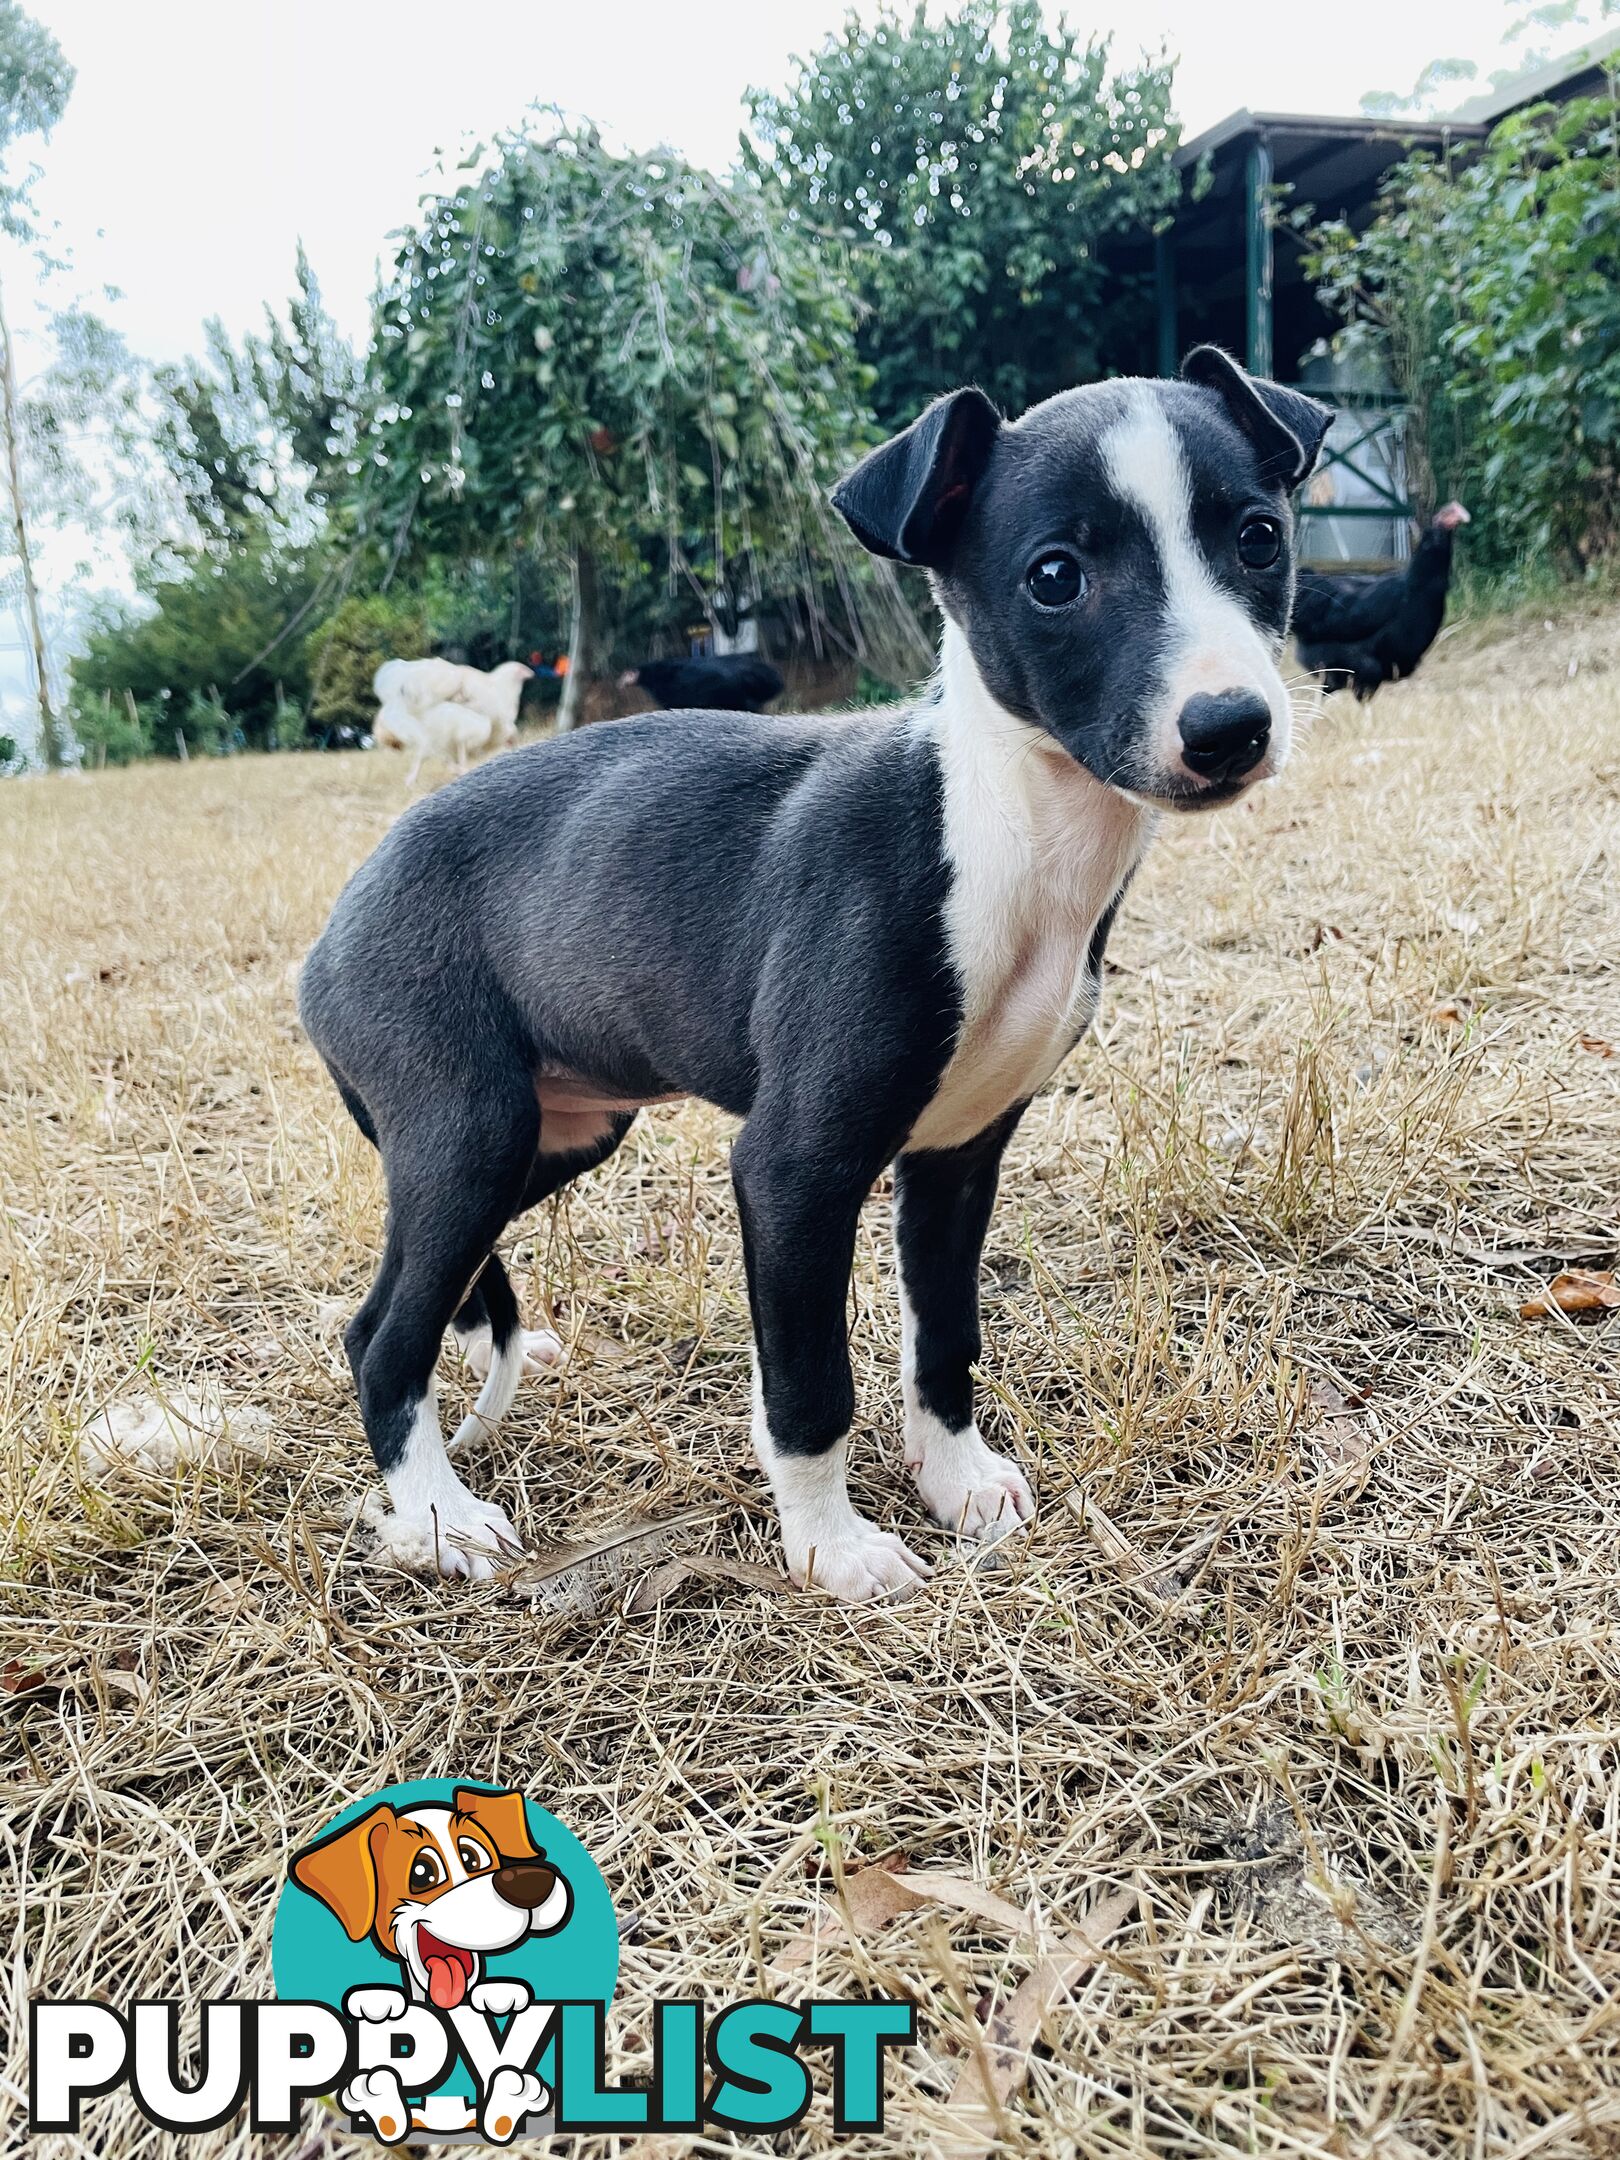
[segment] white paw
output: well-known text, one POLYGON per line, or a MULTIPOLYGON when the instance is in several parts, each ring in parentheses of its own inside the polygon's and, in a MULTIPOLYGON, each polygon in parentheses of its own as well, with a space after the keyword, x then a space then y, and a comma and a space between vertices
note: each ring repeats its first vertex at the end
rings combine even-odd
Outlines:
POLYGON ((506 1513, 494 1503, 481 1501, 464 1489, 428 1510, 383 1515, 375 1524, 378 1550, 403 1567, 476 1582, 491 1579, 498 1569, 519 1557, 525 1548, 506 1513))
POLYGON ((469 1999, 471 2006, 483 2014, 500 2017, 516 2013, 529 2005, 533 2000, 532 1992, 524 1981, 512 1979, 491 1979, 480 1982, 470 1990, 469 1999))
POLYGON ((904 1450, 906 1465, 913 1473, 921 1500, 939 1523, 965 1540, 987 1544, 1002 1538, 1033 1518, 1036 1500, 1019 1466, 987 1445, 973 1426, 953 1435, 936 1420, 927 1417, 922 1431, 913 1425, 904 1450))
POLYGON ((929 1578, 930 1569, 896 1534, 884 1532, 852 1511, 849 1525, 813 1546, 796 1552, 788 1548, 789 1575, 802 1587, 813 1587, 843 1602, 898 1601, 916 1593, 929 1578))
POLYGON ((518 2133, 526 2116, 540 2112, 550 2104, 550 2092, 537 2076, 508 2067, 501 2067, 491 2076, 484 2100, 480 2125, 483 2136, 492 2143, 508 2144, 518 2133))
POLYGON ((565 1356, 564 1344, 556 1334, 548 1330, 522 1330, 524 1357, 523 1369, 525 1377, 536 1377, 560 1364, 565 1356))
POLYGON ((388 1987, 358 1987, 349 1990, 344 1999, 344 2009, 350 2016, 366 2022, 383 2023, 402 2017, 407 2009, 407 1997, 402 1991, 388 1987))
POLYGON ((339 2103, 357 2126, 364 2125, 381 2141, 388 2144, 399 2143, 411 2128, 409 2113, 397 2073, 390 2068, 380 2068, 356 2076, 338 2094, 339 2103))
MULTIPOLYGON (((564 1357, 564 1347, 559 1337, 550 1330, 519 1330, 523 1352, 522 1371, 524 1378, 537 1377, 558 1365, 564 1357)), ((488 1378, 493 1362, 493 1341, 490 1329, 486 1325, 461 1338, 463 1355, 474 1376, 481 1381, 488 1378)))

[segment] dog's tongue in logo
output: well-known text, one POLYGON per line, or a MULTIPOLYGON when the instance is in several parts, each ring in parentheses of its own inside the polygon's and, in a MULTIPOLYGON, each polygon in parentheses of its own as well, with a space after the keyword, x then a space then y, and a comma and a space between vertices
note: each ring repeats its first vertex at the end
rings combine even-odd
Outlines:
POLYGON ((428 1980, 429 1996, 434 2005, 441 2010, 453 2010, 463 2001, 472 1977, 472 1958, 465 1949, 445 1944, 424 1927, 418 1930, 417 1944, 428 1980))

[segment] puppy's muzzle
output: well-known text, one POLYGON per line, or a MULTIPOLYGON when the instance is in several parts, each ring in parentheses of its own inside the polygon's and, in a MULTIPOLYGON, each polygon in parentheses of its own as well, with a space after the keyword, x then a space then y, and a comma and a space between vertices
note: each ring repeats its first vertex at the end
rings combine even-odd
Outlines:
POLYGON ((1216 694, 1200 693, 1189 699, 1179 717, 1182 763, 1195 775, 1213 785, 1228 784, 1252 772, 1265 756, 1270 737, 1271 715, 1267 701, 1253 690, 1232 690, 1216 694))

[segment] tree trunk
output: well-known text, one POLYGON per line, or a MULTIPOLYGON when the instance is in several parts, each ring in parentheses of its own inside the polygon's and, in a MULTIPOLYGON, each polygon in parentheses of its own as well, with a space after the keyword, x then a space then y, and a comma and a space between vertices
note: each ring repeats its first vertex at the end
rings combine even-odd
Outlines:
POLYGON ((40 735, 39 752, 48 770, 59 770, 65 764, 63 739, 50 698, 45 644, 28 538, 19 464, 19 418, 13 348, 3 306, 0 302, 0 417, 3 421, 8 485, 27 619, 35 666, 40 735))
POLYGON ((558 710, 558 732, 569 732, 578 725, 585 684, 595 669, 597 638, 597 582, 594 558, 582 549, 574 555, 571 572, 572 614, 567 671, 558 710))

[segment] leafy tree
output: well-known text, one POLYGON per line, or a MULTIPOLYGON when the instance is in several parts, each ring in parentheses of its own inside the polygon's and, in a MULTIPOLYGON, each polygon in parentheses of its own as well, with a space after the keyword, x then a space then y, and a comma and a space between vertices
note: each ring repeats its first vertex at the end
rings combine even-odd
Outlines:
POLYGON ((325 307, 317 278, 300 244, 294 289, 284 321, 267 306, 265 332, 236 343, 218 319, 206 324, 204 355, 157 371, 159 453, 179 488, 186 516, 201 544, 216 550, 233 547, 261 532, 297 546, 307 540, 349 482, 364 369, 325 307))
POLYGON ((376 407, 356 496, 356 516, 389 560, 530 563, 563 586, 572 627, 564 726, 583 683, 603 665, 616 591, 657 583, 680 616, 785 587, 815 603, 830 588, 854 620, 850 548, 825 503, 824 489, 869 437, 864 375, 854 349, 854 306, 831 258, 795 229, 756 178, 721 182, 664 150, 645 157, 613 155, 593 130, 550 117, 499 139, 480 174, 432 203, 400 254, 376 320, 376 407))
MULTIPOLYGON (((33 240, 34 230, 28 192, 32 174, 16 175, 10 157, 20 139, 47 134, 63 114, 76 75, 53 36, 11 0, 0 0, 0 228, 15 238, 33 240)), ((4 308, 0 304, 0 434, 4 442, 6 483, 22 594, 32 645, 42 754, 48 767, 56 768, 64 762, 64 746, 50 694, 44 635, 34 573, 23 472, 22 422, 13 343, 4 308)))
POLYGON ((1040 0, 975 0, 937 20, 920 3, 908 18, 885 5, 869 23, 853 14, 799 69, 785 93, 749 93, 758 150, 749 153, 805 231, 845 243, 863 307, 859 348, 876 370, 875 406, 886 426, 904 425, 935 395, 972 379, 1012 412, 1100 371, 1105 318, 1131 299, 1104 265, 1107 241, 1165 219, 1178 200, 1170 63, 1158 60, 1110 71, 1109 43, 1047 22, 1040 0))
MULTIPOLYGON (((189 749, 216 750, 244 743, 281 749, 303 742, 312 681, 310 623, 339 582, 338 568, 321 541, 337 498, 348 484, 359 411, 360 364, 331 321, 306 255, 299 249, 296 289, 283 319, 267 308, 265 333, 236 343, 218 322, 208 324, 204 357, 156 373, 155 452, 172 494, 145 514, 146 555, 140 602, 106 613, 72 668, 73 706, 85 743, 108 758, 174 753, 179 737, 189 749)), ((353 722, 355 659, 339 636, 329 669, 314 677, 327 702, 314 716, 322 729, 353 722)), ((109 332, 80 338, 82 373, 99 354, 107 376, 109 332)), ((74 376, 64 367, 52 394, 72 388, 74 376)))
POLYGON ((1400 385, 1419 415, 1438 487, 1487 506, 1471 537, 1470 556, 1484 568, 1508 572, 1534 557, 1585 566, 1620 541, 1620 85, 1612 76, 1608 96, 1513 114, 1494 130, 1481 156, 1453 170, 1416 157, 1388 176, 1378 216, 1364 236, 1334 224, 1317 234, 1314 268, 1325 301, 1353 330, 1378 338, 1392 358, 1400 385))
MULTIPOLYGON (((52 34, 12 0, 0 0, 0 157, 10 152, 19 139, 48 135, 65 110, 77 74, 52 34)), ((32 238, 33 230, 28 195, 31 173, 20 177, 8 168, 0 179, 0 198, 7 230, 20 237, 32 238)))
POLYGON ((19 390, 18 412, 21 462, 31 521, 60 528, 70 525, 101 531, 120 527, 137 546, 146 546, 173 515, 173 498, 160 467, 154 467, 145 402, 150 374, 118 331, 96 315, 74 305, 51 316, 44 327, 49 356, 43 369, 19 390))

